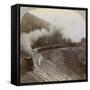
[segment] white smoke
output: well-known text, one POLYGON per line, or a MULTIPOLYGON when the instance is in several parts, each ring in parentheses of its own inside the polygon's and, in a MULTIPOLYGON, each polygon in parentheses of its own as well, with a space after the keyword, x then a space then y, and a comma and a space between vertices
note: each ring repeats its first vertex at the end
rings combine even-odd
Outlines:
MULTIPOLYGON (((84 38, 85 36, 85 21, 81 15, 75 12, 71 11, 64 11, 62 14, 62 12, 58 15, 53 14, 51 15, 52 14, 48 15, 43 15, 46 13, 42 14, 36 13, 37 14, 33 13, 33 14, 42 19, 44 19, 50 23, 53 24, 49 26, 49 30, 47 30, 43 28, 41 30, 39 29, 32 31, 31 31, 28 33, 22 32, 21 35, 20 39, 21 43, 19 44, 21 44, 21 48, 22 50, 30 55, 32 55, 32 46, 34 43, 35 42, 40 38, 45 36, 49 36, 53 34, 56 29, 58 32, 58 33, 62 34, 63 38, 65 38, 67 40, 69 39, 73 42, 80 42, 83 36, 84 38)), ((43 11, 44 13, 44 10, 43 11)))
POLYGON ((71 39, 72 42, 80 42, 81 38, 84 37, 85 37, 85 27, 86 29, 85 24, 86 24, 84 19, 83 16, 81 16, 78 12, 74 10, 70 10, 56 9, 51 9, 37 8, 38 9, 29 11, 29 14, 31 14, 50 23, 58 29, 56 30, 61 30, 60 33, 62 33, 63 37, 63 38, 67 39, 71 39))
POLYGON ((22 32, 20 36, 21 36, 20 39, 21 50, 29 54, 30 55, 32 55, 32 46, 34 43, 35 42, 40 38, 44 37, 45 36, 49 36, 53 34, 55 30, 52 25, 51 27, 50 25, 50 30, 49 31, 43 28, 41 30, 39 29, 32 31, 28 33, 22 32))

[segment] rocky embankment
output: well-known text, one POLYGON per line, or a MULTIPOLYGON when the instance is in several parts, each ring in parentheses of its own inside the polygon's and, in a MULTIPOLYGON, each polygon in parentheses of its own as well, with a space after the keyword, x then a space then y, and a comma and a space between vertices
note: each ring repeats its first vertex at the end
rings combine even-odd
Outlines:
MULTIPOLYGON (((42 49, 40 49, 39 54, 43 57, 40 64, 37 68, 33 68, 32 60, 28 59, 27 61, 24 61, 28 63, 24 63, 23 69, 20 70, 24 72, 24 70, 27 71, 23 74, 21 74, 21 83, 36 82, 42 82, 55 81, 59 81, 74 80, 80 80, 85 79, 86 75, 85 77, 86 73, 85 75, 86 69, 86 60, 85 49, 82 47, 65 47, 61 48, 52 48, 50 49, 44 48, 44 50, 42 49)), ((22 69, 22 64, 21 67, 22 69)))

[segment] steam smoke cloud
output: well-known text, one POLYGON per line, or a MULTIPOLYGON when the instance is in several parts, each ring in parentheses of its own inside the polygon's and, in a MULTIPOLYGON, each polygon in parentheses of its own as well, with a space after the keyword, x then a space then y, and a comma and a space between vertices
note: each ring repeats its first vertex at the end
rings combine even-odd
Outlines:
POLYGON ((21 40, 21 47, 22 51, 23 51, 29 54, 30 55, 34 54, 32 52, 32 46, 34 43, 35 42, 40 38, 45 36, 49 36, 53 34, 55 30, 52 25, 50 28, 51 30, 49 31, 43 28, 41 30, 39 29, 33 31, 28 33, 23 32, 22 34, 21 32, 20 42, 21 40), (54 29, 52 29, 52 28, 53 28, 54 29))
MULTIPOLYGON (((45 9, 41 10, 37 9, 38 10, 33 10, 29 12, 31 13, 42 19, 44 19, 50 23, 52 24, 49 26, 49 30, 47 30, 43 28, 40 31, 39 29, 32 31, 28 33, 22 32, 21 35, 20 40, 21 38, 21 48, 22 50, 30 55, 34 54, 33 53, 32 50, 32 46, 34 43, 36 41, 41 37, 52 35, 54 32, 54 30, 57 30, 61 35, 62 33, 63 38, 68 39, 69 39, 73 42, 80 42, 82 37, 85 37, 85 21, 81 15, 76 12, 67 10, 68 11, 64 11, 64 10, 61 12, 57 14, 51 14, 53 15, 49 14, 51 15, 47 14, 47 15, 44 13, 48 11, 45 9), (38 12, 40 13, 37 13, 38 12)), ((50 11, 47 13, 51 12, 51 9, 47 10, 50 11)))

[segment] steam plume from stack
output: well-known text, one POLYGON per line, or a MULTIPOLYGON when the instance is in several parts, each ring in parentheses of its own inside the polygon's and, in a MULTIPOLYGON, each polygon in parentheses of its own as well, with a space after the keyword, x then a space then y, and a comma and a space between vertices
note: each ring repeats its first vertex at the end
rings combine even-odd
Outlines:
MULTIPOLYGON (((45 16, 44 14, 44 17, 41 13, 41 15, 37 14, 39 15, 35 15, 40 18, 47 20, 45 21, 49 21, 53 24, 49 26, 49 30, 44 29, 46 28, 41 28, 41 30, 39 29, 32 31, 28 33, 22 32, 21 35, 20 40, 21 38, 21 42, 20 45, 21 43, 21 48, 22 50, 30 55, 32 55, 32 46, 34 43, 35 42, 40 38, 41 38, 45 36, 49 36, 53 34, 56 29, 58 32, 58 33, 62 34, 63 38, 65 38, 67 40, 69 39, 73 42, 80 42, 82 37, 85 37, 85 21, 81 15, 76 13, 76 12, 69 11, 65 11, 62 13, 61 11, 60 15, 54 15, 54 16, 52 15, 51 17, 47 17, 47 15, 45 16), (62 17, 63 15, 63 19, 62 17)), ((44 10, 43 11, 44 13, 44 10)))

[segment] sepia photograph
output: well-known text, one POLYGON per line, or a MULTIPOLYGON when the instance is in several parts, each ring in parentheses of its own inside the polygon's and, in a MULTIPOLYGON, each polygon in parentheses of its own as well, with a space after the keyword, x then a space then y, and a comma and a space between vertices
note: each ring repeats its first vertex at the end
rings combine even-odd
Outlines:
POLYGON ((42 82, 40 83, 47 82, 56 82, 71 81, 86 80, 87 78, 87 68, 86 43, 86 10, 80 9, 73 9, 67 8, 69 9, 63 8, 50 8, 38 7, 26 6, 28 7, 21 6, 20 9, 20 83, 35 83, 42 82))

